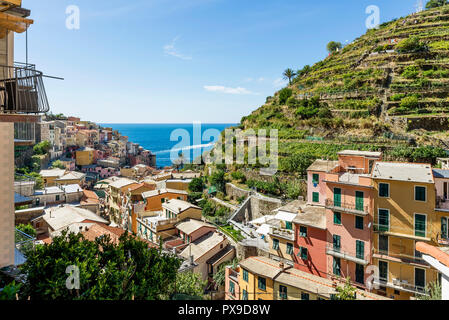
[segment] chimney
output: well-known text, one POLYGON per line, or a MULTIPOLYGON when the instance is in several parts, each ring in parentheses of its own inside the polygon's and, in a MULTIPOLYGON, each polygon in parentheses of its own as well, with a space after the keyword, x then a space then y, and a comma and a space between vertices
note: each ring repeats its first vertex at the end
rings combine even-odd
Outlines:
POLYGON ((181 208, 178 208, 178 212, 180 213, 181 212, 181 208))
POLYGON ((194 263, 194 257, 192 254, 190 257, 190 264, 193 265, 194 263))
POLYGON ((284 263, 281 261, 279 264, 279 268, 284 269, 284 263))

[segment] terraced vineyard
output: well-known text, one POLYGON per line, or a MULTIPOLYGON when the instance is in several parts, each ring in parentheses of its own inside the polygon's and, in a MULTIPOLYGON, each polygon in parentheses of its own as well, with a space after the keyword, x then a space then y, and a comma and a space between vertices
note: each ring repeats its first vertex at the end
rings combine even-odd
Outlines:
POLYGON ((305 130, 308 135, 316 135, 330 139, 348 134, 376 138, 386 133, 404 134, 409 137, 414 137, 419 142, 436 144, 443 147, 446 143, 446 131, 449 125, 449 5, 414 14, 383 24, 377 29, 373 29, 332 55, 310 67, 300 70, 290 86, 267 98, 266 104, 242 120, 242 126, 246 128, 277 128, 283 131, 290 129, 305 130), (429 131, 440 132, 437 139, 429 131))

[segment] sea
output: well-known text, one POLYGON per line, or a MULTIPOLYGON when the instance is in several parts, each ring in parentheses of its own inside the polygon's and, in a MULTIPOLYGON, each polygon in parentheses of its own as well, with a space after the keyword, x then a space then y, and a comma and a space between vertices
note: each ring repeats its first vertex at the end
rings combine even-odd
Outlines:
POLYGON ((192 160, 199 150, 202 153, 212 149, 216 139, 207 137, 215 136, 220 132, 230 127, 236 126, 238 124, 191 124, 118 124, 104 123, 99 125, 103 127, 109 127, 119 131, 121 135, 128 136, 130 142, 136 143, 155 154, 157 167, 161 168, 172 165, 170 154, 174 151, 178 153, 182 153, 184 158, 192 160))

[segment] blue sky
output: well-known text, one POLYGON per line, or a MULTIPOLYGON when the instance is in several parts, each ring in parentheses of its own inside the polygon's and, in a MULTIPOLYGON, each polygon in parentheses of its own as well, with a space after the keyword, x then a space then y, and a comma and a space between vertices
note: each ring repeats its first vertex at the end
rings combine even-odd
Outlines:
MULTIPOLYGON (((417 0, 345 0, 341 1, 329 0, 312 1, 294 0, 116 0, 104 1, 80 0, 23 0, 23 6, 32 10, 31 18, 36 22, 29 28, 29 61, 49 75, 63 77, 64 81, 45 79, 47 93, 53 112, 77 116, 100 123, 189 123, 196 121, 207 123, 235 123, 264 103, 265 99, 283 86, 282 71, 288 67, 297 69, 307 64, 312 64, 326 57, 326 44, 330 41, 350 42, 365 32, 366 6, 377 5, 380 9, 381 23, 414 12, 417 0), (76 4, 80 10, 80 30, 66 29, 66 7, 76 4)), ((16 36, 16 61, 25 61, 25 35, 16 36)))

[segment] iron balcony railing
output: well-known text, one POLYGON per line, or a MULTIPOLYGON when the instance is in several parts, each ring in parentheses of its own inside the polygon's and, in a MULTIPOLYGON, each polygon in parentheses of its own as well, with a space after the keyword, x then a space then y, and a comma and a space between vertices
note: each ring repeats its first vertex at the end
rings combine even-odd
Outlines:
POLYGON ((29 235, 17 229, 15 229, 15 248, 19 251, 24 255, 26 256, 30 251, 34 250, 34 249, 36 242, 36 238, 29 235))
POLYGON ((17 63, 13 66, 0 65, 0 109, 2 113, 17 114, 17 113, 34 114, 45 113, 49 111, 49 105, 42 77, 43 77, 43 73, 35 69, 35 65, 17 63))
POLYGON ((326 199, 325 205, 327 209, 330 209, 336 211, 350 213, 361 215, 368 215, 370 211, 368 205, 360 205, 358 204, 339 201, 335 201, 332 199, 326 199))
POLYGON ((349 251, 341 247, 338 247, 332 244, 327 244, 326 247, 326 254, 339 258, 340 258, 358 263, 363 265, 367 265, 371 260, 371 256, 368 252, 366 255, 364 251, 363 254, 356 252, 349 251))

